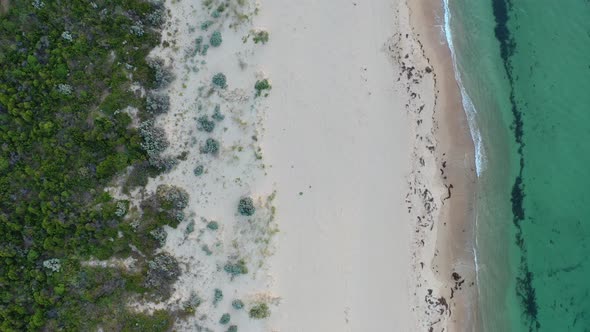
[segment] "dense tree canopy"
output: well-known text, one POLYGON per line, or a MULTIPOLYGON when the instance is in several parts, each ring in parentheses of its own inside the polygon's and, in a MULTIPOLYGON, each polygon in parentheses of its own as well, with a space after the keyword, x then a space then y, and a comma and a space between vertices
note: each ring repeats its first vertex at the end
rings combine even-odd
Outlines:
POLYGON ((139 82, 147 88, 156 88, 158 71, 147 64, 146 55, 159 41, 159 28, 164 14, 160 4, 141 0, 46 0, 11 1, 7 12, 0 15, 0 238, 0 331, 41 330, 87 330, 99 323, 108 331, 125 330, 151 331, 167 329, 171 322, 170 314, 162 312, 147 316, 122 310, 125 293, 148 291, 144 280, 147 268, 141 264, 139 273, 92 267, 80 263, 90 258, 106 259, 114 255, 122 257, 130 254, 129 242, 144 250, 157 246, 155 240, 133 231, 129 222, 124 220, 123 206, 102 190, 114 176, 132 164, 152 172, 146 164, 148 156, 141 146, 142 139, 137 130, 130 127, 131 117, 123 110, 129 105, 139 108, 143 121, 154 115, 144 111, 146 101, 130 90, 131 82, 139 82))

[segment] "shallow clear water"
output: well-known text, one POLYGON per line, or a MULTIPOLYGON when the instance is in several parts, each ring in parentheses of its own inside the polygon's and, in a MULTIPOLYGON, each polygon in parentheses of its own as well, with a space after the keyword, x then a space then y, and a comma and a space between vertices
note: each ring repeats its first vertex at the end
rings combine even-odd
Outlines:
POLYGON ((477 252, 479 271, 480 309, 484 331, 590 331, 590 236, 590 194, 588 190, 590 169, 590 2, 586 0, 549 1, 545 0, 449 0, 454 45, 463 84, 475 107, 476 126, 482 138, 485 164, 478 180, 477 199, 477 252))

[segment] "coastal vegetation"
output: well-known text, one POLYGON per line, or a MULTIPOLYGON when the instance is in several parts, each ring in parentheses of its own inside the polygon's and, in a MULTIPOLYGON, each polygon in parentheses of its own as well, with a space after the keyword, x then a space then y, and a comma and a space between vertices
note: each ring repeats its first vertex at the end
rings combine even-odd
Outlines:
POLYGON ((249 312, 249 316, 254 319, 262 319, 266 318, 270 316, 270 310, 267 304, 265 303, 258 303, 251 308, 249 312))
POLYGON ((3 286, 0 292, 0 331, 44 330, 89 331, 99 327, 106 331, 167 331, 173 323, 173 313, 161 310, 148 314, 129 311, 126 300, 131 296, 162 300, 170 294, 170 286, 180 273, 176 259, 164 253, 156 254, 155 249, 162 245, 160 228, 165 225, 175 226, 183 219, 188 195, 177 187, 161 187, 153 197, 142 203, 145 213, 139 218, 126 201, 116 200, 103 189, 129 168, 128 187, 142 186, 148 178, 173 168, 174 160, 160 156, 168 144, 164 131, 154 125, 154 116, 168 112, 169 98, 161 92, 174 78, 162 59, 148 59, 148 53, 160 42, 160 28, 165 16, 163 2, 138 0, 84 1, 11 1, 0 22, 0 173, 0 230, 2 237, 0 248, 0 282, 3 286), (95 267, 83 263, 92 259, 107 260, 131 256, 137 261, 133 269, 95 267), (132 87, 138 83, 149 92, 145 98, 132 87), (129 106, 138 109, 137 115, 126 111, 129 106), (141 123, 137 128, 132 125, 135 119, 141 123))
POLYGON ((241 215, 246 216, 252 216, 255 212, 256 208, 255 210, 254 204, 252 198, 248 197, 244 197, 240 199, 238 206, 238 211, 241 215))
POLYGON ((268 96, 268 91, 272 88, 268 79, 261 79, 263 80, 259 80, 255 83, 256 97, 261 96, 261 94, 265 91, 266 91, 264 97, 268 96))

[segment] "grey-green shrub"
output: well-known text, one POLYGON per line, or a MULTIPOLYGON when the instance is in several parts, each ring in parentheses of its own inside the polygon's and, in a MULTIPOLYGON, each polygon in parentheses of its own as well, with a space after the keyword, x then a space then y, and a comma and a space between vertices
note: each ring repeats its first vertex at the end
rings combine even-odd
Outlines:
POLYGON ((200 148, 200 152, 204 154, 217 154, 220 145, 219 142, 212 138, 208 138, 205 143, 205 145, 200 148))
POLYGON ((213 304, 215 305, 220 302, 223 298, 223 293, 220 289, 216 288, 214 291, 214 297, 213 304))
POLYGON ((209 133, 213 131, 215 127, 215 122, 209 119, 209 117, 205 115, 203 115, 197 119, 197 125, 198 123, 197 129, 201 131, 204 131, 209 133))
POLYGON ((244 304, 242 300, 238 299, 232 301, 232 307, 237 310, 239 310, 243 308, 244 306, 244 304))
POLYGON ((188 206, 188 202, 189 196, 187 192, 183 189, 176 186, 162 184, 157 187, 156 192, 156 197, 162 208, 168 210, 173 209, 182 210, 188 206))
POLYGON ((161 247, 165 245, 167 237, 167 232, 161 227, 159 227, 155 229, 151 231, 150 230, 150 235, 157 241, 160 246, 161 247))
POLYGON ((218 31, 214 31, 211 36, 209 41, 212 47, 218 47, 221 45, 222 41, 222 37, 220 32, 218 31))
POLYGON ((168 95, 151 91, 147 93, 146 102, 146 109, 149 113, 154 114, 160 114, 167 113, 169 109, 170 105, 170 99, 168 95))
POLYGON ((212 116, 213 119, 219 122, 220 121, 224 120, 225 116, 221 114, 220 107, 220 105, 216 105, 214 111, 214 112, 212 116))
POLYGON ((207 224, 207 228, 211 230, 217 230, 219 228, 219 224, 215 221, 211 221, 207 224))
POLYGON ((227 81, 226 76, 222 73, 216 73, 212 78, 212 83, 216 86, 220 87, 221 88, 225 88, 227 83, 227 81))
POLYGON ((154 259, 148 262, 148 269, 145 283, 147 287, 155 288, 164 299, 170 296, 172 284, 178 279, 180 273, 179 265, 174 257, 167 253, 162 253, 157 255, 154 259))
POLYGON ((232 325, 228 328, 227 332, 236 332, 238 331, 238 327, 236 325, 232 325))
POLYGON ((205 31, 209 29, 208 28, 214 23, 212 20, 208 20, 204 22, 200 25, 201 30, 205 31))
POLYGON ((153 120, 147 120, 139 125, 139 133, 143 140, 143 141, 140 145, 148 154, 149 157, 152 158, 158 155, 166 149, 169 145, 166 135, 165 131, 161 128, 155 126, 153 120))
POLYGON ((240 199, 238 206, 238 211, 241 215, 248 216, 252 216, 255 212, 255 206, 254 208, 253 200, 249 197, 244 197, 240 199))
POLYGON ((163 59, 159 58, 154 58, 147 61, 148 65, 152 71, 154 79, 154 84, 155 88, 164 88, 168 86, 174 78, 173 74, 169 68, 165 66, 163 59))
POLYGON ((221 317, 219 321, 219 323, 224 325, 229 323, 231 318, 230 314, 228 313, 224 313, 221 317))
POLYGON ((198 165, 194 170, 195 177, 196 176, 201 176, 204 172, 204 166, 202 165, 198 165))
POLYGON ((247 274, 248 273, 248 269, 244 260, 242 259, 239 260, 235 262, 229 262, 224 265, 224 271, 231 275, 233 279, 233 277, 243 274, 247 274))

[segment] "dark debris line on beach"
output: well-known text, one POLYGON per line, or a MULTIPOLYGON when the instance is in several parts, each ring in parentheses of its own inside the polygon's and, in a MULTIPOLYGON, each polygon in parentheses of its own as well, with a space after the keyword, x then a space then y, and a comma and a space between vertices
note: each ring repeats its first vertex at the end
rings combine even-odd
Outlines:
POLYGON ((516 43, 510 32, 508 27, 509 13, 512 8, 512 0, 492 0, 493 11, 496 23, 495 31, 495 35, 500 44, 500 53, 509 82, 510 86, 510 98, 511 109, 514 119, 512 127, 518 147, 517 151, 519 158, 519 172, 512 187, 511 198, 513 218, 513 222, 516 228, 516 245, 521 249, 520 270, 517 279, 516 293, 521 302, 523 313, 523 317, 528 321, 529 331, 538 331, 541 327, 538 317, 538 305, 536 299, 536 294, 533 284, 533 274, 529 269, 527 258, 527 252, 523 235, 521 223, 525 220, 525 214, 523 203, 525 195, 523 182, 524 160, 524 145, 523 138, 524 134, 522 113, 519 109, 515 98, 513 70, 510 57, 514 54, 516 43))

